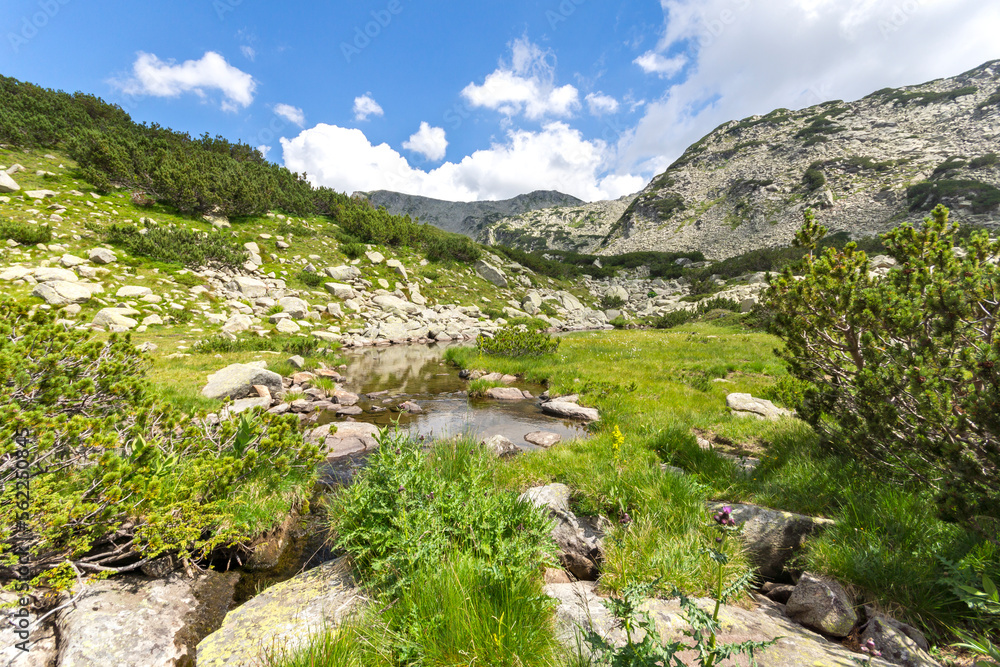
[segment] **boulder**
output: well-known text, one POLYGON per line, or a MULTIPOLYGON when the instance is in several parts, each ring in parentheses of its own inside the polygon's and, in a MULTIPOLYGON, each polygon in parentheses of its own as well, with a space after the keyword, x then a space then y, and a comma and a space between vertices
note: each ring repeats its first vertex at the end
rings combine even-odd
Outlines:
POLYGON ((373 298, 372 302, 381 309, 387 312, 395 314, 414 314, 420 312, 421 309, 417 305, 391 295, 380 295, 373 298))
POLYGON ((223 409, 219 416, 224 420, 231 416, 242 413, 254 408, 260 408, 267 411, 270 408, 272 400, 270 397, 265 398, 257 396, 233 401, 230 405, 223 409))
POLYGON ((93 294, 91 287, 97 286, 84 283, 64 281, 51 281, 37 284, 32 291, 32 295, 43 299, 49 304, 55 306, 64 306, 72 304, 81 304, 89 301, 93 294))
POLYGON ((232 334, 240 333, 249 330, 253 324, 252 318, 248 315, 238 313, 231 316, 226 322, 222 328, 222 331, 232 334))
POLYGON ((288 363, 291 364, 294 368, 301 369, 305 366, 305 361, 303 357, 299 355, 294 355, 288 359, 288 363))
POLYGON ((571 312, 585 310, 584 306, 582 304, 575 296, 568 292, 564 291, 559 291, 557 296, 561 304, 564 309, 571 312))
POLYGON ((116 293, 116 298, 138 298, 152 294, 152 290, 150 288, 141 286, 122 286, 116 293))
POLYGON ((247 297, 252 299, 267 296, 267 287, 265 283, 260 280, 254 278, 242 276, 238 276, 225 285, 227 289, 234 292, 238 292, 247 297))
POLYGON ((603 546, 603 536, 586 524, 581 522, 570 509, 569 504, 571 490, 565 484, 552 484, 547 486, 535 487, 528 490, 520 497, 522 501, 529 502, 540 508, 547 509, 550 517, 556 521, 550 533, 557 546, 559 560, 565 569, 581 580, 594 581, 598 578, 603 546))
POLYGON ((475 265, 476 272, 480 277, 494 285, 501 288, 505 288, 510 287, 504 273, 496 267, 482 260, 478 260, 475 265))
POLYGON ((66 268, 72 268, 87 263, 88 260, 69 254, 64 254, 60 259, 60 264, 66 268))
POLYGON ((139 315, 138 311, 130 308, 105 308, 98 312, 93 319, 93 325, 105 327, 112 331, 134 329, 139 323, 129 315, 139 315))
POLYGON ((629 298, 629 294, 627 290, 620 286, 614 286, 609 288, 605 294, 606 297, 611 298, 615 298, 620 299, 624 302, 627 302, 629 298))
POLYGON ((162 319, 159 315, 153 314, 146 317, 142 320, 142 326, 152 326, 161 325, 164 323, 162 319))
POLYGON ((37 190, 25 191, 24 193, 28 198, 35 199, 44 199, 52 197, 55 197, 57 193, 54 191, 46 189, 37 190))
POLYGON ((727 505, 731 506, 733 519, 742 526, 741 539, 746 547, 751 561, 761 576, 770 579, 776 579, 786 574, 785 569, 794 556, 800 552, 809 537, 833 524, 833 520, 817 518, 748 504, 716 503, 709 503, 709 510, 715 512, 727 505))
POLYGON ((78 276, 72 271, 64 268, 42 267, 34 270, 32 273, 33 278, 38 282, 62 281, 75 282, 79 280, 78 276))
MULTIPOLYGON (((33 269, 19 266, 14 266, 3 270, 0 274, 0 280, 7 281, 11 281, 20 280, 33 273, 33 269)), ((75 274, 73 279, 76 279, 75 274)))
POLYGON ((783 417, 789 417, 793 414, 785 409, 779 408, 770 401, 753 397, 751 394, 734 393, 727 396, 727 406, 734 416, 750 417, 775 421, 783 417))
POLYGON ((356 294, 355 290, 349 285, 338 283, 334 283, 325 283, 325 289, 334 296, 341 299, 351 299, 355 298, 356 294))
POLYGON ((194 664, 197 644, 213 630, 221 625, 232 600, 239 574, 207 571, 191 578, 178 574, 151 580, 135 575, 88 583, 76 604, 59 612, 56 617, 60 667, 82 667, 96 665, 142 665, 146 667, 180 667, 194 664))
POLYGON ((340 266, 336 267, 329 267, 325 269, 326 274, 332 279, 340 282, 351 281, 361 276, 360 270, 352 266, 340 266))
POLYGON ((393 259, 386 261, 386 266, 393 269, 398 275, 402 277, 404 281, 409 281, 407 271, 403 265, 399 260, 393 259))
MULTIPOLYGON (((792 622, 782 612, 780 606, 763 598, 758 598, 762 605, 750 610, 728 605, 721 605, 719 620, 721 631, 717 639, 725 643, 737 643, 747 641, 765 641, 780 637, 772 646, 754 654, 759 667, 799 667, 806 665, 829 667, 854 667, 861 655, 850 650, 792 622)), ((584 645, 582 631, 592 630, 616 646, 625 645, 625 636, 598 596, 596 582, 581 581, 569 584, 547 584, 544 589, 546 594, 557 601, 556 620, 556 635, 570 651, 584 645)), ((650 599, 641 604, 639 610, 649 614, 663 642, 674 641, 691 642, 682 632, 689 629, 677 600, 650 599)), ((687 651, 677 654, 684 664, 698 664, 696 653, 687 651)), ((698 606, 710 614, 714 611, 714 601, 706 598, 694 600, 698 606)), ((888 667, 890 663, 875 658, 870 664, 874 667, 888 667)), ((640 631, 634 639, 638 641, 645 635, 640 631)))
POLYGON ((278 300, 277 305, 281 308, 283 313, 286 313, 294 319, 303 319, 310 311, 308 303, 302 299, 294 297, 285 297, 278 300))
POLYGON ((373 450, 378 447, 378 438, 380 431, 376 425, 360 422, 336 422, 315 429, 308 437, 310 442, 317 443, 322 443, 328 460, 335 460, 349 456, 373 450))
POLYGON ((797 583, 786 605, 786 610, 789 617, 806 627, 830 636, 839 638, 846 637, 859 619, 846 592, 839 583, 829 578, 805 573, 797 583))
POLYGON ((590 421, 598 421, 600 417, 597 409, 584 407, 577 404, 561 400, 554 400, 543 403, 541 406, 542 411, 548 414, 561 417, 590 421))
POLYGON ((88 258, 94 264, 104 265, 117 262, 117 256, 110 250, 103 248, 94 248, 89 251, 88 258))
POLYGON ((278 374, 256 366, 240 364, 233 364, 207 377, 207 385, 200 391, 204 397, 215 399, 221 399, 230 398, 237 399, 245 397, 249 394, 255 385, 263 385, 267 387, 273 396, 277 397, 283 394, 282 378, 278 374))
POLYGON ((271 650, 293 651, 325 628, 334 629, 365 600, 350 574, 350 567, 346 557, 325 563, 288 580, 270 587, 241 606, 228 613, 219 629, 202 640, 197 647, 197 664, 212 667, 236 667, 246 665, 263 664, 265 652, 271 650))
POLYGON ((884 659, 893 664, 908 667, 940 667, 940 664, 928 654, 929 645, 925 637, 913 627, 877 613, 866 625, 860 637, 861 643, 867 643, 870 639, 884 659))
POLYGON ((488 437, 482 440, 480 444, 492 453, 499 458, 504 458, 510 456, 517 455, 520 451, 516 444, 504 436, 499 434, 488 437))
POLYGON ((524 396, 520 389, 509 387, 494 387, 487 390, 487 395, 490 399, 505 401, 515 401, 524 400, 524 396))
POLYGON ((540 447, 549 448, 560 442, 562 440, 562 436, 558 433, 539 431, 529 433, 524 436, 525 441, 540 447))
POLYGON ((380 252, 374 251, 370 251, 365 253, 368 260, 373 264, 380 264, 385 261, 385 257, 380 252))
POLYGON ((279 333, 286 334, 294 334, 300 332, 301 328, 297 323, 290 319, 283 319, 276 324, 276 329, 279 333))
POLYGON ((19 191, 21 189, 18 183, 6 172, 0 170, 0 193, 11 193, 19 191))
POLYGON ((407 401, 402 403, 398 406, 401 411, 407 412, 413 414, 420 414, 424 412, 422 408, 417 404, 411 401, 407 401))

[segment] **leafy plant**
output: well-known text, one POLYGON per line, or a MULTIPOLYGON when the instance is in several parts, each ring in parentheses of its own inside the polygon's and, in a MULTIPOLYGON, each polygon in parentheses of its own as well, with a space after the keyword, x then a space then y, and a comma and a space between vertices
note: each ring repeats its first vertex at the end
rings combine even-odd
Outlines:
POLYGON ((179 264, 192 268, 213 266, 239 270, 249 257, 246 250, 230 237, 219 232, 197 232, 171 225, 157 225, 147 222, 141 227, 132 224, 118 223, 93 227, 106 242, 122 247, 135 257, 144 257, 159 261, 179 264))
POLYGON ((606 295, 601 298, 600 305, 601 310, 615 310, 620 309, 626 304, 625 299, 619 296, 606 295))
POLYGON ((47 225, 34 225, 23 222, 19 222, 6 219, 0 219, 0 239, 9 239, 21 244, 31 245, 50 242, 52 238, 51 228, 47 225))
POLYGON ((340 246, 340 250, 348 259, 358 259, 364 255, 365 251, 365 247, 362 243, 347 243, 340 246))
POLYGON ((481 334, 477 339, 477 347, 481 353, 494 356, 509 357, 541 356, 555 353, 559 346, 560 341, 547 333, 530 329, 524 326, 514 326, 508 325, 497 331, 492 338, 481 334))
MULTIPOLYGON (((1000 284, 1000 269, 985 260, 1000 253, 1000 245, 983 233, 974 234, 965 246, 966 258, 959 258, 953 251, 957 226, 948 224, 948 210, 939 206, 919 231, 906 224, 884 235, 883 241, 899 265, 880 281, 869 276, 867 256, 849 243, 842 252, 831 249, 807 256, 798 268, 804 278, 796 279, 788 267, 767 291, 767 306, 774 311, 772 330, 786 341, 780 354, 795 377, 810 384, 800 412, 832 450, 852 456, 879 473, 919 483, 936 492, 942 515, 969 525, 982 526, 977 515, 1000 515, 1000 422, 997 417, 1000 400, 1000 359, 992 333, 1000 305, 994 295, 1000 284)), ((813 250, 826 231, 809 211, 795 243, 813 250)))

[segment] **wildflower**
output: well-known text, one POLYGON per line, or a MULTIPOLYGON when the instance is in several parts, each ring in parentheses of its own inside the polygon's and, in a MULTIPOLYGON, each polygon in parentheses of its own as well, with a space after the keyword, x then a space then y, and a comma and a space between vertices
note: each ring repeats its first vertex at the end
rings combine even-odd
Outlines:
POLYGON ((736 521, 731 517, 732 509, 729 505, 722 507, 721 511, 716 513, 713 518, 716 522, 723 526, 728 526, 732 527, 736 526, 736 521))
POLYGON ((869 654, 874 657, 879 657, 882 655, 880 651, 877 650, 877 646, 872 638, 870 638, 864 643, 866 644, 861 645, 860 650, 862 653, 869 654))
POLYGON ((400 493, 402 493, 405 491, 405 487, 401 485, 400 485, 398 489, 399 494, 400 493))
POLYGON ((628 526, 632 521, 630 515, 626 512, 622 512, 622 514, 619 521, 622 526, 628 526))

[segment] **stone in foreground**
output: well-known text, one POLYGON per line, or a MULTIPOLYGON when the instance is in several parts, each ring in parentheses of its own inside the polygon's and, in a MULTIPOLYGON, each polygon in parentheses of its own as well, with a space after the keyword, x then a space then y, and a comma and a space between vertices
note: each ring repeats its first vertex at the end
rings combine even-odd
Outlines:
POLYGON ((37 284, 33 290, 32 295, 43 299, 49 304, 55 306, 63 306, 73 304, 81 304, 89 301, 92 295, 92 288, 96 285, 77 282, 61 281, 52 281, 37 284))
POLYGON ((589 421, 597 421, 600 419, 598 410, 594 408, 587 408, 567 401, 557 400, 553 400, 542 404, 540 409, 547 414, 568 418, 589 421))
POLYGON ((202 395, 208 398, 219 399, 231 398, 236 399, 244 398, 249 394, 255 385, 265 385, 273 396, 280 396, 283 392, 282 378, 279 374, 255 366, 240 364, 233 364, 207 377, 208 383, 202 390, 202 395))
POLYGON ((846 637, 859 619, 846 592, 838 582, 828 578, 805 573, 798 582, 787 603, 786 610, 790 618, 811 629, 833 637, 846 637))
POLYGON ((581 580, 594 581, 599 577, 603 545, 602 540, 603 536, 591 528, 587 523, 583 522, 570 510, 569 501, 571 490, 565 484, 556 484, 531 488, 521 495, 520 500, 533 503, 537 507, 547 509, 550 517, 556 521, 550 533, 558 548, 558 557, 563 568, 581 580))
POLYGON ((492 399, 503 401, 519 401, 525 398, 521 390, 511 387, 492 387, 487 392, 487 396, 492 399))
POLYGON ((305 644, 311 636, 327 628, 334 629, 357 607, 365 601, 352 578, 347 560, 343 558, 328 562, 284 582, 274 585, 227 614, 221 628, 204 639, 197 645, 197 664, 201 667, 238 667, 246 665, 265 664, 264 656, 267 651, 293 651, 305 644))
POLYGON ((727 406, 732 412, 734 416, 745 417, 751 417, 759 419, 775 421, 783 417, 791 417, 792 413, 785 409, 779 408, 770 401, 763 399, 756 398, 749 394, 734 393, 727 396, 727 406))
POLYGON ((497 434, 482 440, 480 444, 494 454, 496 457, 501 458, 517 455, 520 451, 516 444, 505 436, 497 434))
POLYGON ((560 442, 562 439, 562 435, 553 432, 538 431, 529 433, 524 436, 525 441, 540 447, 549 448, 560 442))

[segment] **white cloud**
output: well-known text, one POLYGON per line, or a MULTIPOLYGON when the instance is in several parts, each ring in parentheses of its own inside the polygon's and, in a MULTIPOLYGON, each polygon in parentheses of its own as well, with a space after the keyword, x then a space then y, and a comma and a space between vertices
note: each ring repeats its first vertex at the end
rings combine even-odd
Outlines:
POLYGON ((356 121, 365 121, 371 116, 384 116, 384 111, 380 105, 374 100, 370 93, 366 93, 365 95, 355 98, 353 109, 356 121))
POLYGON ((608 113, 613 114, 619 110, 619 102, 613 97, 597 92, 599 93, 591 93, 586 96, 586 100, 591 114, 597 116, 603 115, 608 113))
POLYGON ((243 55, 252 62, 255 61, 256 55, 256 51, 252 46, 246 45, 242 45, 240 48, 243 55))
POLYGON ((438 127, 432 127, 426 122, 421 122, 418 132, 412 135, 409 140, 403 143, 403 148, 420 154, 432 161, 440 161, 445 157, 448 144, 445 129, 438 127))
POLYGON ((578 90, 573 85, 555 86, 555 72, 554 57, 551 52, 544 51, 526 38, 520 38, 511 45, 511 63, 501 62, 497 70, 487 76, 481 86, 471 82, 461 93, 472 107, 481 107, 496 110, 508 116, 523 114, 530 120, 539 120, 546 116, 566 117, 571 115, 580 105, 578 90))
POLYGON ((487 149, 477 151, 457 163, 448 162, 430 171, 415 169, 397 152, 386 144, 372 145, 362 131, 323 124, 304 131, 294 139, 281 139, 285 166, 296 172, 307 172, 314 183, 347 192, 385 189, 455 201, 503 199, 540 189, 553 189, 588 200, 615 198, 641 189, 646 181, 641 177, 617 174, 605 175, 611 155, 605 141, 586 141, 579 132, 562 122, 554 121, 544 125, 540 131, 510 130, 502 143, 495 143, 487 149))
POLYGON ((139 52, 135 61, 131 78, 121 81, 113 79, 113 83, 128 95, 149 95, 157 97, 176 97, 184 93, 194 93, 203 98, 207 96, 207 91, 216 90, 222 93, 224 99, 221 105, 224 111, 234 111, 241 107, 245 108, 253 102, 256 83, 252 76, 231 65, 218 53, 207 51, 200 60, 189 60, 177 65, 173 60, 163 61, 153 54, 139 52))
POLYGON ((666 14, 664 35, 653 53, 662 54, 688 48, 692 62, 685 81, 669 87, 660 99, 650 101, 639 124, 620 141, 618 170, 662 170, 688 146, 722 122, 768 112, 778 107, 801 108, 834 99, 854 100, 881 88, 915 84, 955 75, 1000 56, 995 37, 1000 27, 1000 5, 976 0, 773 0, 765 3, 740 0, 660 0, 666 14))
POLYGON ((265 145, 257 146, 257 150, 266 158, 272 149, 271 146, 265 145))
POLYGON ((663 78, 670 78, 678 74, 688 62, 687 57, 682 54, 669 58, 654 52, 648 52, 632 61, 649 74, 656 74, 663 78))
POLYGON ((282 103, 274 106, 274 113, 280 117, 300 127, 304 127, 305 123, 305 118, 303 110, 294 106, 282 103))

